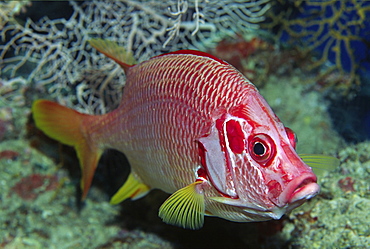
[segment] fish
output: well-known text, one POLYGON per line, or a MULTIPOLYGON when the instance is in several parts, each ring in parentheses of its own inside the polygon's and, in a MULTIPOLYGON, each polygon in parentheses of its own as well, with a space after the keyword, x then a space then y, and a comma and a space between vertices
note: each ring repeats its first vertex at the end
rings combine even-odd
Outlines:
MULTIPOLYGON (((159 189, 170 194, 159 209, 158 215, 165 223, 193 230, 200 229, 204 224, 205 216, 214 216, 236 222, 249 222, 279 219, 286 213, 318 194, 320 188, 315 174, 295 150, 297 139, 295 133, 283 124, 253 84, 230 64, 208 53, 192 50, 182 50, 159 55, 137 64, 127 63, 133 60, 131 55, 124 48, 109 40, 90 39, 90 45, 120 65, 127 78, 119 106, 111 112, 100 115, 88 115, 45 99, 36 100, 32 106, 32 114, 36 127, 48 136, 64 144, 71 146, 76 150, 82 173, 81 181, 82 199, 86 198, 100 157, 106 149, 115 149, 125 154, 130 164, 130 173, 124 184, 110 200, 110 204, 117 204, 127 199, 135 200, 144 196, 153 189, 159 189)), ((320 165, 321 155, 305 156, 315 163, 320 165)), ((326 157, 326 164, 337 164, 336 158, 326 157)))

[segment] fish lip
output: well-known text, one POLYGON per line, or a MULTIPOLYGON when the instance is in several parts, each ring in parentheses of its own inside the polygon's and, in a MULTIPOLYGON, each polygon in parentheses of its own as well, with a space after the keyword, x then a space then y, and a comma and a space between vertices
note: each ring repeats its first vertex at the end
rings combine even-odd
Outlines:
POLYGON ((302 204, 304 200, 310 199, 319 193, 320 187, 316 182, 318 178, 314 174, 310 173, 306 173, 294 179, 287 185, 285 189, 280 195, 278 199, 280 206, 284 206, 287 204, 292 204, 298 202, 302 202, 299 204, 302 204))

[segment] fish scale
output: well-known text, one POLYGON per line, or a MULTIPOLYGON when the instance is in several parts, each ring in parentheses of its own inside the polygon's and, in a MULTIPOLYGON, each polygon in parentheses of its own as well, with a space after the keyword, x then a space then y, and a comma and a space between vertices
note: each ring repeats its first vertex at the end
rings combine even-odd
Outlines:
MULTIPOLYGON (((319 187, 316 183, 316 176, 295 152, 295 134, 289 129, 285 128, 259 93, 255 86, 231 65, 211 55, 198 51, 184 50, 157 56, 136 65, 127 65, 124 60, 129 58, 124 49, 112 42, 94 38, 89 44, 119 64, 126 72, 126 83, 119 108, 104 115, 86 115, 47 100, 39 100, 34 103, 32 109, 36 126, 49 136, 76 149, 82 171, 81 188, 85 199, 91 183, 98 160, 105 149, 113 148, 124 153, 130 162, 131 172, 124 184, 112 198, 110 203, 115 204, 129 198, 135 200, 145 195, 152 189, 157 188, 171 194, 159 209, 159 216, 167 223, 191 229, 198 229, 203 226, 205 215, 211 215, 238 222, 258 221, 279 218, 286 212, 298 206, 318 193, 319 187)), ((315 157, 310 157, 310 161, 316 161, 315 157)))
MULTIPOLYGON (((154 172, 162 167, 179 169, 165 176, 174 179, 182 179, 183 185, 179 185, 175 180, 169 181, 176 184, 166 186, 166 192, 173 192, 195 180, 194 170, 200 165, 197 145, 195 141, 204 134, 211 123, 203 121, 211 120, 212 106, 221 105, 228 99, 234 99, 229 97, 223 98, 223 92, 230 96, 233 92, 228 89, 228 81, 214 82, 213 87, 209 86, 212 81, 206 80, 212 76, 215 70, 201 71, 204 66, 215 68, 221 64, 204 57, 200 58, 192 55, 179 59, 180 55, 174 55, 158 57, 149 62, 140 64, 131 68, 127 76, 127 83, 122 98, 123 103, 128 103, 124 109, 130 109, 135 106, 135 112, 117 114, 121 119, 129 120, 131 124, 122 126, 135 128, 131 130, 126 128, 126 133, 141 141, 135 149, 141 151, 149 148, 166 157, 171 155, 165 151, 170 151, 179 146, 187 148, 188 153, 176 153, 181 156, 168 165, 168 160, 162 159, 153 160, 153 157, 147 157, 141 162, 132 167, 132 171, 141 177, 142 181, 153 188, 160 188, 164 184, 156 179, 163 176, 161 171, 154 172), (183 80, 193 73, 197 65, 201 65, 199 74, 196 78, 199 82, 183 80), (200 98, 207 89, 212 89, 211 96, 218 96, 218 99, 200 98), (152 170, 143 177, 145 171, 148 164, 151 165, 152 170), (139 134, 150 134, 156 136, 147 138, 139 134), (138 121, 130 115, 140 117, 138 121), (194 116, 183 115, 191 112, 194 116), (149 127, 153 129, 149 132, 145 132, 149 127), (188 67, 179 66, 185 63, 188 67), (166 81, 162 79, 172 79, 166 81), (131 93, 126 96, 126 92, 131 93)), ((126 153, 129 159, 138 155, 131 156, 130 148, 122 148, 113 141, 108 141, 111 146, 126 153)), ((232 67, 228 65, 216 74, 228 74, 227 69, 232 67)), ((130 137, 123 137, 125 141, 130 141, 130 137)), ((240 74, 234 74, 241 79, 240 74)), ((113 125, 112 130, 118 130, 113 125)), ((238 95, 240 92, 233 91, 238 95)))

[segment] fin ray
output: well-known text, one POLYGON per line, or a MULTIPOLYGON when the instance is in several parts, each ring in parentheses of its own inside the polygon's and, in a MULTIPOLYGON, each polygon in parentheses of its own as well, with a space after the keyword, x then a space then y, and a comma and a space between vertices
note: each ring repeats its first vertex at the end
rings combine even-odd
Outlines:
POLYGON ((87 141, 84 132, 84 130, 89 128, 82 126, 87 122, 83 122, 83 119, 94 118, 91 115, 83 114, 54 102, 47 100, 38 100, 33 103, 32 108, 33 117, 37 128, 44 132, 48 136, 66 145, 73 146, 76 150, 82 172, 81 186, 82 192, 82 199, 85 199, 92 182, 93 176, 99 160, 102 154, 103 150, 99 148, 94 144, 87 141))
POLYGON ((338 158, 326 155, 314 154, 299 154, 299 155, 304 162, 305 163, 309 166, 311 167, 315 174, 320 175, 325 171, 330 171, 335 169, 340 165, 340 161, 338 158))
POLYGON ((128 52, 122 47, 120 46, 116 43, 112 41, 101 39, 91 39, 87 42, 93 47, 97 50, 113 60, 117 63, 126 71, 131 65, 136 64, 136 62, 132 54, 133 53, 128 52))
POLYGON ((194 230, 198 229, 202 227, 204 222, 205 208, 205 204, 204 197, 202 193, 198 193, 197 185, 202 183, 201 181, 197 181, 177 191, 170 196, 161 206, 159 210, 159 217, 166 223, 194 230))

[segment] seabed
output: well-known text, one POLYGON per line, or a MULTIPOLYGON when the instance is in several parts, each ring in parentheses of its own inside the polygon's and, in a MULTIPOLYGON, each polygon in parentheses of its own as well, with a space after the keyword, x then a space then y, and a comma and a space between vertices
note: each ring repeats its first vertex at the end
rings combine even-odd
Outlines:
MULTIPOLYGON (((164 224, 157 216, 157 209, 167 196, 160 191, 154 191, 141 200, 124 202, 120 205, 113 206, 108 203, 112 191, 108 191, 104 184, 109 185, 112 175, 104 174, 94 181, 91 191, 84 202, 79 202, 79 168, 74 154, 69 148, 47 139, 34 130, 30 116, 30 106, 28 98, 16 105, 0 101, 1 123, 6 128, 0 143, 0 199, 0 247, 5 248, 185 248, 223 248, 228 247, 261 248, 364 248, 370 245, 370 194, 369 190, 370 158, 370 142, 365 142, 351 145, 345 144, 332 128, 326 106, 320 94, 314 91, 303 93, 305 87, 299 82, 305 77, 298 71, 290 77, 282 78, 270 77, 261 92, 285 124, 297 133, 299 141, 298 153, 327 153, 338 156, 341 162, 339 167, 331 171, 324 171, 319 177, 321 193, 280 220, 260 223, 233 223, 218 218, 206 217, 204 228, 198 231, 190 231, 164 224)), ((114 167, 126 167, 120 165, 114 167)))
MULTIPOLYGON (((101 160, 90 191, 85 201, 80 200, 80 169, 73 149, 49 139, 35 128, 31 116, 31 103, 36 99, 50 97, 42 87, 34 88, 26 82, 27 75, 14 75, 14 78, 0 74, 0 248, 13 249, 36 249, 41 248, 60 249, 157 248, 293 248, 370 248, 370 141, 365 139, 360 142, 347 142, 338 133, 333 124, 351 118, 357 123, 356 115, 348 116, 333 115, 329 100, 324 97, 331 88, 316 90, 315 86, 317 78, 302 67, 290 67, 290 65, 278 65, 289 69, 284 73, 272 73, 260 72, 258 66, 262 57, 268 60, 271 52, 267 50, 260 56, 251 56, 243 62, 247 72, 255 72, 253 81, 284 124, 295 132, 298 138, 297 153, 312 154, 327 154, 339 158, 341 165, 332 170, 324 169, 318 173, 318 183, 321 187, 321 193, 286 215, 281 220, 252 223, 236 223, 213 217, 206 217, 204 227, 196 232, 164 224, 157 215, 159 207, 169 195, 156 189, 140 200, 134 201, 127 200, 120 204, 113 206, 109 204, 109 199, 125 180, 129 167, 122 155, 116 152, 109 152, 101 160), (257 77, 262 75, 266 75, 261 82, 257 77)), ((69 104, 77 101, 72 97, 77 91, 66 94, 69 104)), ((333 91, 331 99, 345 98, 349 96, 334 96, 338 93, 333 91)), ((94 1, 106 7, 108 2, 94 1)), ((356 133, 355 128, 349 126, 350 131, 356 133)), ((12 4, 17 5, 17 1, 8 1, 12 4)), ((276 48, 273 52, 281 53, 276 48)), ((197 1, 201 3, 213 1, 197 1)), ((77 9, 77 3, 72 4, 77 9)))

